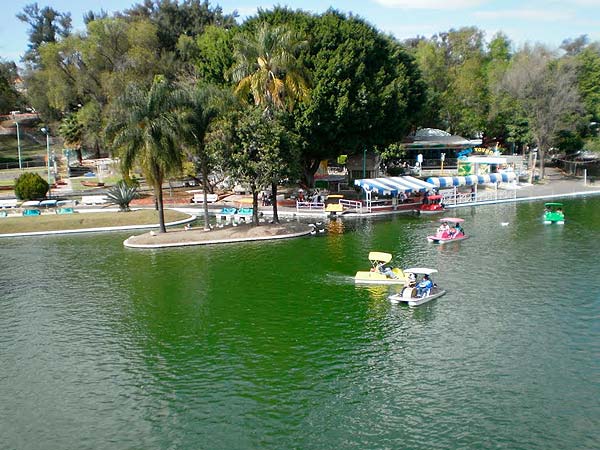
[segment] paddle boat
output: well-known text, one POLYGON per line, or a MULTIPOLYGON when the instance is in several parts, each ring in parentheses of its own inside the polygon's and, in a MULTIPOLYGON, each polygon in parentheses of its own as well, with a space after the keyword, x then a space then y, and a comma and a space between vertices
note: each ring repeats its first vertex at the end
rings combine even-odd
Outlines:
POLYGON ((338 213, 343 213, 344 209, 342 203, 341 205, 340 200, 344 199, 344 196, 340 194, 330 194, 326 197, 325 202, 325 212, 329 214, 330 216, 334 216, 338 213))
POLYGON ((438 287, 436 283, 432 281, 432 274, 437 273, 437 269, 423 268, 417 268, 404 269, 407 279, 407 283, 400 293, 394 294, 388 297, 392 304, 405 303, 412 307, 421 305, 444 295, 447 291, 438 287), (421 279, 417 280, 420 275, 421 279))
POLYGON ((355 276, 355 283, 360 284, 405 284, 405 276, 401 268, 391 268, 386 266, 392 259, 392 255, 388 253, 378 252, 370 252, 368 257, 371 263, 371 269, 368 271, 358 271, 355 276))
POLYGON ((415 210, 418 214, 424 214, 428 215, 441 213, 445 211, 445 209, 442 203, 442 199, 443 199, 442 195, 437 194, 428 196, 424 199, 422 204, 415 210))
POLYGON ((427 236, 428 242, 439 244, 463 240, 467 238, 461 225, 465 219, 449 217, 451 218, 443 218, 438 220, 442 223, 438 229, 435 235, 427 236))
POLYGON ((545 203, 544 220, 544 224, 564 224, 565 220, 564 214, 562 210, 563 204, 555 202, 545 203))

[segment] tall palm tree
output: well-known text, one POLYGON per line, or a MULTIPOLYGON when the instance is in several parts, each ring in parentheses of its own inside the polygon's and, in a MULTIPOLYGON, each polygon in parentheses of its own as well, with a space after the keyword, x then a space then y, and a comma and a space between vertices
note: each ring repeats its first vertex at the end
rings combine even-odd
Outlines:
POLYGON ((76 114, 70 113, 62 119, 58 129, 59 135, 63 138, 65 147, 76 151, 77 157, 79 163, 82 164, 82 151, 81 151, 83 136, 83 126, 79 121, 76 114))
POLYGON ((164 216, 162 184, 167 176, 181 169, 182 153, 179 146, 181 107, 183 99, 179 90, 175 90, 162 76, 156 76, 150 88, 146 90, 130 84, 123 96, 118 99, 116 109, 107 128, 107 135, 119 153, 123 172, 128 173, 136 163, 140 165, 148 183, 153 187, 159 215, 160 233, 166 232, 164 216))
MULTIPOLYGON (((263 22, 258 28, 254 34, 237 36, 234 42, 234 55, 235 63, 232 70, 232 77, 237 84, 235 92, 244 99, 251 95, 255 105, 262 107, 265 117, 269 120, 273 120, 275 110, 292 110, 296 101, 307 99, 309 91, 308 78, 298 60, 297 55, 307 42, 299 39, 295 33, 283 26, 273 26, 263 22)), ((277 176, 270 179, 273 199, 273 221, 278 223, 277 205, 277 176)))
POLYGON ((185 138, 187 145, 191 148, 193 155, 199 159, 204 199, 204 226, 205 230, 210 230, 207 196, 209 187, 208 177, 210 168, 210 155, 206 148, 206 137, 211 125, 221 114, 232 100, 227 97, 226 93, 211 85, 199 85, 195 87, 187 89, 187 111, 185 123, 185 138))

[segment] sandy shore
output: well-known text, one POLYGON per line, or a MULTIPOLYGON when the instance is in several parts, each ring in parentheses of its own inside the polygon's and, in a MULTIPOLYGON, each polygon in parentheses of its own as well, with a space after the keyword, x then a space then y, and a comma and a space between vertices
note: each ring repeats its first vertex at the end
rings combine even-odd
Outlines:
POLYGON ((169 231, 165 233, 151 232, 136 236, 132 236, 124 242, 124 246, 136 248, 152 248, 201 245, 223 243, 290 238, 309 234, 314 229, 306 224, 295 222, 285 222, 278 224, 262 224, 258 226, 244 225, 224 227, 206 231, 202 227, 183 230, 169 231))

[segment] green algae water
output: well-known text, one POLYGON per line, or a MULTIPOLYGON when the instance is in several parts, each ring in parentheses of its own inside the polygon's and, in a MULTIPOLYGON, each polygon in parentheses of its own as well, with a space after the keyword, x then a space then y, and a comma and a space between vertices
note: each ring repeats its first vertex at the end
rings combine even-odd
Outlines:
POLYGON ((126 249, 121 243, 129 234, 112 233, 80 236, 7 239, 0 240, 0 449, 594 449, 600 447, 600 278, 598 274, 600 197, 565 201, 566 225, 542 225, 542 202, 455 209, 448 215, 464 217, 468 240, 443 246, 426 243, 425 236, 437 226, 434 218, 396 217, 383 220, 346 220, 327 223, 328 234, 292 240, 146 251, 126 249), (391 252, 400 266, 429 266, 441 271, 435 280, 449 291, 444 297, 417 308, 389 304, 387 297, 394 287, 355 287, 354 272, 370 267, 367 256, 370 250, 391 252))

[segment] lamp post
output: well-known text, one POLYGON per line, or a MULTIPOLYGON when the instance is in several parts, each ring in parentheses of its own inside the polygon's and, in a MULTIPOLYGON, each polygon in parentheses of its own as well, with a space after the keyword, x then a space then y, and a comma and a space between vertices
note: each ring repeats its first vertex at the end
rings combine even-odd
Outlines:
POLYGON ((19 167, 20 170, 22 170, 22 161, 21 154, 20 135, 19 125, 18 121, 15 121, 16 128, 17 134, 18 155, 19 167))
POLYGON ((51 186, 50 179, 50 151, 49 134, 49 130, 46 128, 41 128, 41 130, 46 136, 47 159, 47 181, 49 186, 48 195, 50 198, 50 184, 51 186))
POLYGON ((366 157, 367 149, 365 146, 363 154, 363 179, 366 178, 366 157))

